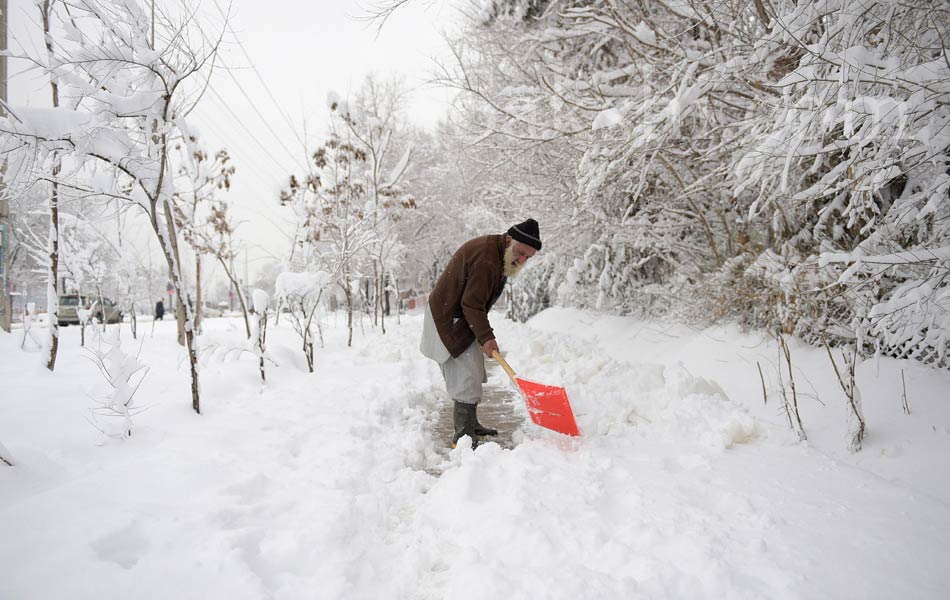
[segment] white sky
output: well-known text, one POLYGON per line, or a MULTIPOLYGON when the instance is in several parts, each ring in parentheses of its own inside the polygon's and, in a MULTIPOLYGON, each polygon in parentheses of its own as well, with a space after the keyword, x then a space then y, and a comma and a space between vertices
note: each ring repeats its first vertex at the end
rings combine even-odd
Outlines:
POLYGON ((327 95, 332 90, 344 97, 358 89, 369 72, 384 78, 401 77, 412 91, 406 117, 424 127, 432 127, 447 113, 448 91, 424 83, 431 78, 433 56, 444 56, 447 51, 440 34, 453 14, 445 2, 416 1, 396 12, 378 35, 374 25, 353 18, 361 14, 360 5, 351 0, 235 0, 230 24, 269 89, 269 93, 230 34, 221 57, 230 70, 220 69, 211 82, 217 93, 208 93, 191 120, 208 140, 221 140, 233 157, 238 170, 230 196, 241 210, 236 214, 245 222, 239 230, 241 237, 263 247, 253 254, 259 259, 270 253, 281 259, 288 255, 290 244, 283 239, 292 231, 277 208, 278 191, 291 172, 303 172, 306 156, 301 141, 305 122, 312 153, 328 118, 327 95), (234 81, 238 80, 254 106, 234 81))
MULTIPOLYGON (((382 78, 401 77, 411 93, 406 117, 420 126, 431 127, 445 116, 450 93, 444 89, 425 84, 434 69, 432 57, 446 57, 447 49, 440 33, 451 27, 459 0, 415 0, 392 15, 378 36, 375 25, 357 19, 365 5, 352 0, 234 0, 231 6, 230 29, 226 30, 218 64, 224 66, 213 75, 210 90, 190 117, 191 126, 198 129, 211 151, 227 147, 237 169, 232 189, 227 195, 240 222, 239 237, 248 243, 252 279, 256 263, 270 256, 280 259, 290 254, 286 236, 292 233, 278 207, 278 191, 291 173, 302 173, 306 159, 302 141, 305 123, 310 150, 317 146, 327 118, 326 96, 332 90, 344 97, 357 90, 367 74, 374 73, 382 78), (235 42, 235 33, 244 49, 235 42)), ((9 0, 11 49, 22 43, 38 43, 37 11, 32 0, 9 0)), ((34 74, 16 75, 23 67, 12 62, 9 97, 11 104, 48 103, 48 82, 34 74)), ((208 35, 221 31, 224 22, 213 0, 202 0, 198 10, 208 35)), ((219 5, 226 10, 226 0, 217 0, 219 5)), ((171 0, 160 0, 159 8, 171 0)))

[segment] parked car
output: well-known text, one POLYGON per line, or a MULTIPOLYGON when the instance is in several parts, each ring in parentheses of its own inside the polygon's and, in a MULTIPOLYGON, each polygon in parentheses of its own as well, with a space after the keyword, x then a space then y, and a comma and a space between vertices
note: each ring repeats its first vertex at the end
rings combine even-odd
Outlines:
POLYGON ((59 299, 58 324, 61 326, 66 326, 72 324, 79 324, 80 320, 77 311, 78 308, 83 308, 88 306, 87 298, 74 294, 61 295, 59 299))
POLYGON ((105 298, 100 299, 96 297, 73 294, 60 295, 58 322, 61 326, 81 323, 76 309, 86 308, 91 311, 92 318, 99 322, 105 317, 107 323, 118 323, 122 321, 122 313, 111 299, 105 298))
POLYGON ((95 297, 90 307, 92 311, 93 318, 98 322, 102 322, 105 316, 105 323, 118 323, 122 322, 123 316, 119 308, 111 299, 103 297, 100 305, 100 299, 95 297))

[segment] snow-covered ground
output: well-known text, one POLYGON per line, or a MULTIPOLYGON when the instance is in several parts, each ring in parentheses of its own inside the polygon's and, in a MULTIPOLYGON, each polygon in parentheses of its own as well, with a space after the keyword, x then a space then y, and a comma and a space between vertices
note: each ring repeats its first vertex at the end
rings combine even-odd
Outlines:
POLYGON ((315 373, 310 374, 288 321, 268 331, 267 383, 261 384, 253 355, 226 351, 241 344, 243 324, 237 319, 209 319, 203 336, 202 415, 192 413, 185 356, 174 340, 174 323, 139 324, 143 335, 135 342, 123 325, 124 350, 137 351, 150 370, 135 400, 141 411, 129 440, 103 438, 89 420, 103 379, 79 349, 79 328, 64 328, 56 374, 46 372, 39 354, 19 350, 21 332, 0 336, 0 442, 16 467, 0 466, 0 599, 38 599, 559 598, 946 598, 950 592, 950 374, 907 362, 883 359, 864 362, 857 371, 870 433, 860 454, 846 451, 846 405, 823 349, 792 347, 807 442, 801 444, 788 428, 775 388, 777 356, 776 344, 726 328, 702 330, 552 308, 523 325, 495 319, 499 340, 513 367, 527 379, 567 387, 583 436, 572 440, 526 424, 513 451, 492 443, 445 452, 430 433, 443 397, 438 368, 417 353, 421 316, 388 321, 386 336, 367 327, 347 350, 343 318, 325 318, 326 347, 317 349, 315 373), (764 404, 757 362, 768 380, 769 402, 764 404), (902 411, 902 369, 911 415, 902 411))

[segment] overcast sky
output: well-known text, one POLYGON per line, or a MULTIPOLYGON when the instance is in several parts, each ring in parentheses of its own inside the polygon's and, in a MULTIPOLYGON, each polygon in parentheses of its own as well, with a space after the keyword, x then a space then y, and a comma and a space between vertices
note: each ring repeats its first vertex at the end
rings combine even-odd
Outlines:
POLYGON ((239 199, 243 219, 247 220, 241 236, 284 258, 290 248, 282 236, 292 232, 277 207, 277 193, 291 171, 302 172, 306 158, 301 143, 305 123, 312 151, 327 120, 327 95, 331 90, 344 97, 357 90, 368 73, 401 77, 412 91, 406 116, 419 125, 431 127, 446 115, 448 91, 425 84, 433 70, 432 58, 447 53, 441 34, 454 16, 447 3, 418 0, 399 10, 377 34, 376 26, 354 18, 363 14, 354 0, 237 0, 232 6, 231 28, 244 46, 238 46, 230 34, 222 56, 227 68, 218 72, 211 83, 216 91, 208 94, 192 118, 207 139, 222 140, 235 159, 238 172, 231 195, 239 199), (246 52, 258 73, 250 67, 246 52))
MULTIPOLYGON (((311 150, 319 143, 319 134, 327 122, 327 93, 333 91, 344 97, 358 89, 367 74, 402 77, 411 93, 406 117, 423 127, 431 127, 447 114, 448 91, 425 84, 433 70, 433 57, 445 57, 448 51, 440 34, 456 22, 455 0, 415 0, 395 13, 379 33, 374 25, 355 18, 364 14, 356 0, 233 0, 216 73, 200 105, 190 117, 191 126, 197 127, 211 150, 227 147, 237 168, 232 190, 226 195, 242 222, 238 236, 249 242, 250 272, 268 254, 281 259, 289 254, 289 243, 283 240, 293 232, 277 204, 279 189, 290 173, 303 171, 305 159, 302 140, 306 123, 311 150)), ((38 44, 37 10, 32 0, 9 0, 11 49, 19 43, 38 44)), ((10 104, 48 103, 48 82, 35 74, 16 74, 24 68, 11 63, 10 104)), ((226 26, 217 6, 227 11, 227 0, 202 0, 198 8, 207 32, 219 32, 226 26)), ((172 0, 160 0, 160 8, 172 0)))

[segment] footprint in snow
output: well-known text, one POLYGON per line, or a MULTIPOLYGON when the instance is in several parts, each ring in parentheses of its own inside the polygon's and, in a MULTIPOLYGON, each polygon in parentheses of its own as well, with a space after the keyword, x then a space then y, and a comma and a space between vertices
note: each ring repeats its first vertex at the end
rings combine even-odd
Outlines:
POLYGON ((100 560, 114 563, 126 569, 130 569, 148 552, 150 545, 142 526, 135 522, 103 536, 92 542, 90 546, 100 560))

